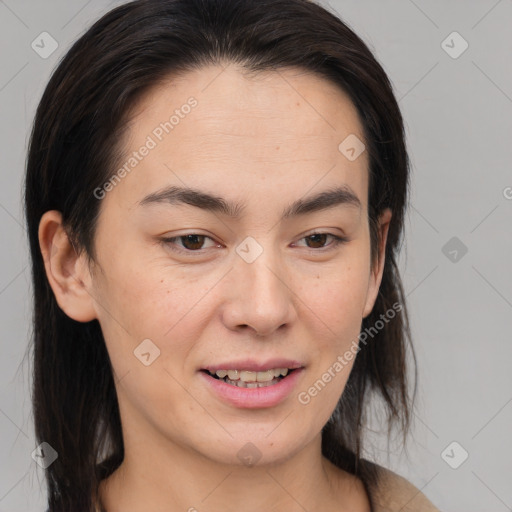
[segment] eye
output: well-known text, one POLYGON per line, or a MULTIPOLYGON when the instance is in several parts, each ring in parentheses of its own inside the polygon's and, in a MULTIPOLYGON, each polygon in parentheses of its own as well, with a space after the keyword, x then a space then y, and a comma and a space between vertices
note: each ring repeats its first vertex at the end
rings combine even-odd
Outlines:
MULTIPOLYGON (((213 239, 205 235, 193 233, 172 237, 161 239, 162 243, 166 244, 172 251, 183 254, 202 253, 205 240, 209 239, 213 241, 213 239), (177 245, 177 241, 182 242, 182 246, 177 245)), ((333 249, 342 244, 348 241, 348 239, 329 233, 313 233, 301 239, 309 241, 313 246, 308 244, 307 247, 315 252, 320 252, 315 249, 333 249), (329 237, 333 238, 333 242, 325 247, 326 239, 329 237)))
POLYGON ((163 243, 169 245, 170 249, 176 252, 181 253, 187 253, 200 252, 203 248, 202 246, 207 238, 213 241, 210 237, 200 234, 191 233, 174 237, 166 238, 161 239, 163 243), (182 241, 184 249, 178 247, 175 242, 179 240, 182 241))
POLYGON ((322 249, 333 249, 342 244, 348 241, 348 239, 343 237, 338 236, 331 233, 313 233, 301 239, 302 240, 308 240, 312 241, 313 247, 309 245, 307 247, 314 250, 319 248, 322 249), (322 247, 325 243, 326 237, 330 237, 333 239, 332 243, 326 246, 322 247))

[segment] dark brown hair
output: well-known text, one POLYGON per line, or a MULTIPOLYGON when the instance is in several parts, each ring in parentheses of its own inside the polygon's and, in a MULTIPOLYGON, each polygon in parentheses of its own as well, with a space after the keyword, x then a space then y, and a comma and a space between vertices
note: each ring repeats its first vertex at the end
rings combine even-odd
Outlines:
POLYGON ((49 443, 60 455, 45 471, 50 512, 92 512, 99 483, 119 466, 124 456, 121 423, 111 364, 98 320, 82 323, 72 320, 59 308, 47 278, 38 239, 38 226, 42 215, 49 210, 59 210, 74 247, 93 260, 95 227, 101 205, 93 192, 110 178, 122 156, 121 136, 132 107, 149 89, 167 78, 211 64, 229 61, 252 73, 296 66, 331 81, 349 95, 361 119, 369 158, 368 216, 370 225, 372 262, 377 256, 378 237, 377 217, 387 206, 394 212, 389 229, 383 278, 373 311, 362 323, 362 332, 373 327, 396 304, 402 305, 393 318, 367 340, 357 356, 345 390, 334 413, 322 432, 322 451, 335 465, 360 477, 369 489, 374 489, 378 476, 375 466, 362 458, 362 444, 368 399, 373 395, 382 398, 387 412, 387 426, 397 425, 405 436, 409 426, 414 393, 409 393, 407 355, 410 347, 416 384, 416 366, 410 338, 406 304, 397 264, 407 199, 409 164, 402 117, 388 77, 364 42, 341 19, 309 0, 138 0, 115 8, 102 17, 80 37, 62 59, 46 87, 36 113, 28 151, 25 190, 25 206, 31 255, 34 298, 33 335, 34 366, 33 401, 36 440, 49 443))

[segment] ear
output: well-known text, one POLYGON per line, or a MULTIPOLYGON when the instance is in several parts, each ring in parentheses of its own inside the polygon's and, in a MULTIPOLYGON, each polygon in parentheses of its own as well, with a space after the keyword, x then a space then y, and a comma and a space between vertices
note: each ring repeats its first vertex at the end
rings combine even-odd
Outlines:
POLYGON ((387 208, 380 214, 378 221, 378 258, 376 264, 372 265, 368 287, 366 301, 363 312, 363 318, 365 318, 371 313, 377 297, 382 279, 385 261, 385 251, 390 222, 392 215, 391 209, 387 208))
POLYGON ((40 247, 44 262, 47 278, 60 308, 71 318, 80 322, 87 322, 97 318, 93 303, 93 299, 88 290, 91 283, 91 278, 84 252, 79 256, 70 242, 62 223, 62 215, 58 210, 47 211, 41 218, 38 233, 40 247))

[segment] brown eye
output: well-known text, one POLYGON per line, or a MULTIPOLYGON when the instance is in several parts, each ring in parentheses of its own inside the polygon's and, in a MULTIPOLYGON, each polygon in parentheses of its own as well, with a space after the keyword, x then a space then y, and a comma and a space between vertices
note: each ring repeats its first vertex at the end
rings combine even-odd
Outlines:
POLYGON ((329 235, 329 234, 324 233, 320 233, 318 234, 314 234, 304 238, 307 240, 312 240, 313 242, 313 246, 308 245, 308 247, 313 248, 321 248, 325 243, 325 241, 329 235))
POLYGON ((314 233, 308 236, 307 236, 302 239, 307 241, 307 247, 314 250, 317 249, 327 249, 327 250, 335 248, 341 244, 346 242, 348 239, 329 233, 314 233), (327 240, 330 236, 334 241, 327 245, 325 245, 327 240))
POLYGON ((177 237, 184 241, 183 245, 186 249, 193 250, 197 250, 201 249, 203 244, 206 236, 202 235, 191 234, 185 235, 177 237))
POLYGON ((176 252, 181 253, 189 253, 199 252, 203 249, 205 249, 204 245, 206 240, 212 240, 211 238, 205 235, 197 234, 192 233, 174 237, 167 238, 163 238, 162 241, 164 244, 168 245, 170 249, 176 252), (176 242, 181 241, 181 245, 176 242))

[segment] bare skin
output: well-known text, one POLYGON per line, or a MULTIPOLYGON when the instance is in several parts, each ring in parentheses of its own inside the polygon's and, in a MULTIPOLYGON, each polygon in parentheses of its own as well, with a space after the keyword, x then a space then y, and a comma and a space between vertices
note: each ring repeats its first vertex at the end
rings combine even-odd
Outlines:
POLYGON ((371 263, 367 210, 368 157, 365 151, 352 162, 339 151, 338 146, 351 133, 364 140, 358 115, 348 96, 328 81, 294 68, 247 77, 234 65, 205 67, 157 87, 136 106, 125 143, 126 160, 152 137, 157 144, 103 196, 95 239, 96 261, 91 265, 70 246, 57 211, 46 212, 41 221, 39 233, 47 274, 60 307, 75 321, 99 320, 114 369, 124 436, 125 458, 119 469, 101 485, 101 500, 107 512, 310 510, 368 512, 371 508, 362 482, 330 463, 321 453, 321 432, 344 389, 353 362, 352 358, 307 405, 298 401, 298 394, 308 390, 358 338, 362 320, 373 308, 382 277, 385 245, 391 214, 387 209, 380 218, 379 259, 371 263), (272 407, 242 408, 227 402, 211 391, 200 371, 205 365, 249 358, 262 362, 278 356, 300 361, 304 369, 291 395, 272 407), (155 203, 140 205, 142 199, 171 185, 198 189, 246 205, 239 219, 185 204, 155 203), (293 202, 341 186, 348 187, 359 200, 360 207, 347 203, 282 219, 282 211, 293 202), (198 102, 192 109, 183 109, 176 125, 159 140, 154 130, 192 97, 198 102), (146 338, 159 348, 160 355, 147 367, 133 353, 146 338), (263 250, 250 264, 235 250, 250 235, 263 250), (236 454, 250 442, 261 456, 250 468, 236 454), (311 238, 315 232, 345 237, 345 242, 335 246, 333 236, 311 238), (193 234, 204 236, 190 241, 179 237, 193 234))

